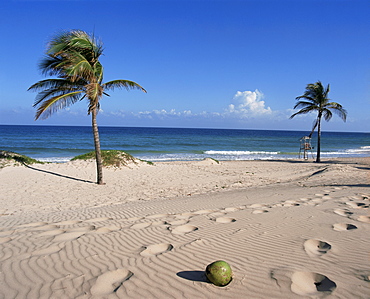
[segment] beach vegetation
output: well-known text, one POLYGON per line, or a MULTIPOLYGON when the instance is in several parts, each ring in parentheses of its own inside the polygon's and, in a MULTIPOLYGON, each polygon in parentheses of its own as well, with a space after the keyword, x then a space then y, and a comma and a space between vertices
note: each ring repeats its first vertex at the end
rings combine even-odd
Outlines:
POLYGON ((217 163, 218 164, 220 164, 220 161, 216 159, 212 158, 208 158, 210 159, 217 163))
MULTIPOLYGON (((123 151, 117 150, 102 150, 101 153, 102 161, 102 165, 107 167, 111 166, 116 167, 126 166, 129 164, 137 164, 139 160, 134 157, 131 155, 123 151)), ((93 151, 88 153, 77 156, 71 159, 71 161, 82 160, 94 160, 96 159, 96 155, 95 151, 93 151)))
POLYGON ((139 160, 148 164, 149 165, 154 165, 154 162, 140 159, 139 160))
POLYGON ((146 92, 144 88, 135 82, 127 80, 114 80, 103 83, 103 67, 99 60, 100 57, 103 53, 103 46, 102 42, 84 31, 80 30, 73 30, 69 31, 64 31, 49 40, 44 58, 40 62, 39 67, 44 75, 57 77, 39 81, 31 86, 28 90, 38 92, 33 106, 37 108, 35 119, 45 119, 54 113, 73 104, 87 99, 88 108, 87 112, 91 117, 95 151, 94 150, 97 168, 97 184, 104 184, 102 168, 102 161, 98 128, 97 123, 97 115, 100 109, 100 101, 104 95, 108 97, 107 91, 112 91, 117 88, 126 90, 137 89, 146 92))
POLYGON ((325 88, 319 80, 318 82, 311 84, 306 85, 306 90, 303 95, 296 97, 297 102, 294 107, 294 109, 300 108, 299 111, 290 116, 291 119, 298 115, 305 114, 312 112, 317 112, 317 117, 314 122, 312 130, 309 136, 310 138, 317 127, 317 148, 316 163, 321 161, 320 155, 321 151, 321 121, 323 117, 325 121, 329 121, 332 117, 334 113, 338 115, 344 121, 346 121, 347 111, 339 103, 331 101, 328 97, 328 94, 330 90, 330 85, 328 84, 325 88))
POLYGON ((19 163, 25 165, 29 165, 38 163, 39 164, 44 164, 44 162, 34 159, 25 155, 22 155, 14 152, 2 150, 0 150, 0 158, 2 161, 1 165, 4 166, 8 163, 6 162, 14 162, 15 164, 19 163))

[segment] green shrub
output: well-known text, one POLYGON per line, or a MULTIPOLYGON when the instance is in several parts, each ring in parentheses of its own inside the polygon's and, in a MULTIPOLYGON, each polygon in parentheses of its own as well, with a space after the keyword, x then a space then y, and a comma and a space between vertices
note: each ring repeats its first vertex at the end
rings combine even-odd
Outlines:
MULTIPOLYGON (((102 158, 102 162, 104 166, 109 166, 118 167, 125 166, 129 163, 132 162, 132 163, 137 164, 138 160, 131 155, 123 151, 117 150, 102 150, 101 152, 102 158)), ((94 151, 74 157, 71 161, 80 160, 89 160, 91 159, 95 160, 95 151, 94 151)))
POLYGON ((13 152, 8 151, 0 150, 0 159, 4 159, 6 161, 10 162, 12 161, 28 165, 37 163, 42 164, 44 164, 44 162, 42 162, 24 155, 23 155, 13 152))

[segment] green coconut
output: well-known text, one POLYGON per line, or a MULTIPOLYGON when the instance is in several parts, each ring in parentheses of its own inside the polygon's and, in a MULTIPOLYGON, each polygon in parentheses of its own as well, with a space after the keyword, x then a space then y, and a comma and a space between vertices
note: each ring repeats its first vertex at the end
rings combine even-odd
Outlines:
POLYGON ((206 276, 210 282, 217 286, 225 286, 229 284, 231 282, 232 278, 232 271, 230 266, 227 262, 223 261, 219 260, 221 261, 216 261, 210 264, 206 267, 206 276))

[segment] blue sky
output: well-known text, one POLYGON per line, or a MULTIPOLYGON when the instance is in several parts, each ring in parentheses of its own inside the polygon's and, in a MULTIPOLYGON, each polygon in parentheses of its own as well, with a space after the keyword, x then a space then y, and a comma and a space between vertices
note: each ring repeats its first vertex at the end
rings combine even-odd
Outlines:
POLYGON ((1 46, 0 91, 0 124, 73 125, 90 125, 86 102, 81 102, 44 120, 33 121, 36 110, 32 107, 36 94, 27 91, 29 86, 44 78, 36 66, 44 52, 47 41, 60 30, 81 29, 100 37, 104 44, 104 55, 101 60, 105 70, 105 81, 116 79, 134 80, 148 90, 147 94, 137 91, 115 91, 101 101, 102 110, 98 116, 98 124, 106 126, 137 126, 307 130, 311 129, 315 114, 290 119, 297 96, 304 94, 306 84, 318 81, 331 86, 330 99, 340 103, 349 112, 346 124, 335 114, 331 121, 323 124, 323 130, 370 132, 370 38, 370 2, 357 0, 264 0, 246 1, 222 0, 113 1, 107 0, 71 1, 3 0, 0 4, 2 15, 0 22, 1 46))

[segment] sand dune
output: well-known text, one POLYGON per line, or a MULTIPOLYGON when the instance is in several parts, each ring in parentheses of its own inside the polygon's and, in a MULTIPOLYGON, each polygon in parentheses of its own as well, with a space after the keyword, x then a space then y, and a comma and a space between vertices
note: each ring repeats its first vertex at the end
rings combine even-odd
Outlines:
POLYGON ((331 160, 320 164, 295 161, 249 161, 212 163, 186 162, 162 163, 118 170, 105 169, 107 186, 98 186, 91 183, 94 179, 94 165, 66 163, 27 167, 7 167, 0 170, 1 202, 0 231, 0 298, 218 298, 370 298, 370 262, 369 258, 370 238, 369 208, 370 188, 370 166, 367 159, 331 160), (231 266, 235 276, 227 287, 217 287, 207 282, 204 273, 207 264, 217 260, 226 260, 231 266))

